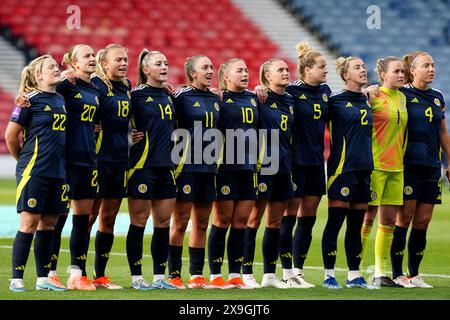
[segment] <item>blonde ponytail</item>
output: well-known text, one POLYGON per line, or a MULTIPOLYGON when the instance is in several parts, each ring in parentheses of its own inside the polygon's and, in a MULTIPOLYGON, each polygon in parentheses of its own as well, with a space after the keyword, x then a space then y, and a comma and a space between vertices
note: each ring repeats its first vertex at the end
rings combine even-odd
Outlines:
POLYGON ((27 66, 23 69, 20 82, 19 91, 20 94, 26 94, 34 91, 38 89, 38 84, 36 78, 36 76, 42 72, 42 68, 43 64, 46 59, 53 59, 52 55, 47 54, 39 57, 30 62, 27 66))

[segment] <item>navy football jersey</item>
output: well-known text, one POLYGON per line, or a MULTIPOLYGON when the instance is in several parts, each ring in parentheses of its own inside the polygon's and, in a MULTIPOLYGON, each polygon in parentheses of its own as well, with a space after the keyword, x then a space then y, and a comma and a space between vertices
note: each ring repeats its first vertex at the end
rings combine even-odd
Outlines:
POLYGON ((66 118, 65 103, 64 99, 60 94, 40 91, 35 91, 27 95, 32 106, 29 108, 24 108, 16 107, 13 112, 10 121, 17 123, 23 127, 24 143, 20 153, 16 168, 16 176, 38 176, 56 178, 65 178, 65 136, 66 118))
POLYGON ((66 154, 66 163, 79 166, 92 167, 97 167, 97 156, 95 148, 94 119, 99 106, 99 90, 94 84, 86 82, 80 79, 76 79, 76 86, 65 79, 57 86, 57 92, 63 96, 65 101, 67 114, 66 131, 66 144, 65 148, 66 154))
POLYGON ((165 89, 153 87, 146 84, 142 84, 131 92, 131 118, 132 126, 139 131, 145 133, 145 138, 140 141, 131 147, 129 168, 169 167, 173 167, 173 163, 171 159, 171 150, 172 146, 171 137, 174 129, 175 119, 175 111, 171 97, 167 93, 165 89))
MULTIPOLYGON (((208 90, 204 91, 191 87, 187 87, 176 93, 174 97, 174 104, 177 116, 177 128, 183 128, 189 131, 190 137, 189 141, 185 141, 181 142, 185 147, 186 154, 182 156, 181 162, 178 165, 176 173, 177 175, 181 172, 208 172, 217 173, 217 163, 207 164, 204 160, 203 153, 206 147, 215 142, 205 141, 199 136, 201 130, 203 134, 208 129, 217 128, 221 101, 217 95, 208 90), (194 122, 202 124, 194 131, 194 122), (182 158, 190 157, 190 164, 182 158), (202 141, 201 145, 195 144, 195 140, 202 141), (196 140, 194 132, 198 135, 196 140)), ((219 159, 219 154, 214 154, 215 158, 219 159)))
POLYGON ((302 81, 296 81, 286 87, 286 91, 294 97, 294 115, 293 138, 293 163, 295 166, 308 165, 324 165, 324 137, 325 127, 328 115, 328 101, 331 91, 328 85, 324 84, 317 86, 311 86, 302 81))
POLYGON ((344 90, 330 96, 329 103, 329 110, 330 148, 330 155, 327 164, 328 178, 343 173, 358 170, 368 170, 373 169, 372 140, 372 132, 373 122, 372 111, 366 97, 361 93, 344 90))
POLYGON ((219 168, 221 170, 248 170, 254 172, 256 168, 257 157, 258 153, 257 144, 258 133, 257 129, 258 121, 258 109, 257 98, 255 94, 246 90, 242 92, 235 92, 224 90, 221 105, 219 121, 219 128, 225 136, 225 142, 222 162, 219 168), (231 149, 231 143, 227 142, 226 137, 227 129, 232 130, 237 138, 234 138, 234 148, 229 150, 232 152, 227 153, 227 146, 231 149), (238 146, 245 147, 245 150, 238 149, 238 146), (245 139, 240 141, 239 137, 245 137, 245 139))
MULTIPOLYGON (((286 93, 281 95, 269 90, 267 100, 259 106, 259 130, 263 129, 267 129, 267 134, 258 141, 261 145, 261 154, 264 148, 266 155, 272 155, 273 153, 271 140, 271 130, 277 130, 279 137, 279 143, 273 146, 279 150, 279 168, 278 173, 292 173, 292 146, 291 142, 292 136, 292 129, 294 121, 294 99, 290 94, 286 93)), ((262 162, 262 167, 270 167, 270 164, 264 164, 264 160, 258 159, 262 162)))
POLYGON ((422 165, 440 168, 441 164, 440 157, 440 136, 439 132, 442 119, 445 119, 445 102, 442 93, 434 89, 430 88, 426 90, 420 90, 409 84, 399 89, 407 97, 406 105, 408 113, 407 132, 407 145, 404 160, 405 165, 422 165))
POLYGON ((98 112, 98 119, 102 127, 96 142, 96 148, 99 161, 128 161, 128 140, 129 124, 130 104, 131 100, 130 89, 131 85, 127 78, 128 86, 121 81, 111 81, 112 87, 111 91, 101 78, 94 76, 91 81, 100 89, 100 106, 98 112))

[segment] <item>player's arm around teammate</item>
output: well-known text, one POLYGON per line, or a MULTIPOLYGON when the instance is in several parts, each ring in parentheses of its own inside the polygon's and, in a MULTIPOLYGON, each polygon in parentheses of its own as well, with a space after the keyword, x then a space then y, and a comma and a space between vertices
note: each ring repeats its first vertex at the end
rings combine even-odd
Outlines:
POLYGON ((163 289, 175 289, 176 287, 165 281, 164 277, 168 254, 170 218, 175 205, 176 193, 176 185, 171 157, 171 136, 174 130, 175 112, 171 97, 166 92, 163 86, 168 76, 169 66, 165 55, 158 51, 149 51, 144 49, 139 56, 137 86, 131 93, 131 121, 133 128, 144 133, 144 138, 131 147, 128 177, 128 205, 130 217, 130 224, 126 243, 127 255, 132 278, 131 287, 138 290, 163 289), (154 276, 152 285, 145 281, 142 274, 143 235, 151 211, 153 219, 153 234, 151 242, 151 252, 153 259, 153 270, 154 276))
MULTIPOLYGON (((182 154, 175 173, 178 190, 177 199, 172 219, 172 224, 170 232, 170 245, 168 257, 170 282, 180 288, 184 287, 181 278, 181 272, 183 240, 192 210, 192 229, 189 240, 190 279, 187 287, 194 288, 208 288, 209 286, 203 275, 203 271, 205 256, 206 232, 213 203, 216 198, 215 180, 217 171, 217 164, 205 158, 206 149, 211 144, 202 137, 205 130, 217 128, 220 105, 220 98, 209 90, 213 76, 213 66, 209 58, 203 55, 188 57, 185 63, 185 71, 189 86, 175 94, 174 101, 177 118, 177 129, 186 133, 177 143, 176 147, 182 146, 182 154)), ((218 142, 214 140, 213 145, 218 142)))
POLYGON ((51 257, 51 245, 54 227, 58 214, 65 214, 69 211, 65 170, 65 128, 66 114, 63 97, 56 92, 56 86, 61 80, 61 74, 57 63, 49 54, 37 58, 24 68, 20 84, 20 94, 27 94, 30 104, 30 108, 15 107, 5 133, 5 139, 9 151, 18 162, 16 167, 17 189, 16 197, 17 211, 20 215, 19 229, 14 240, 12 252, 12 278, 8 289, 15 292, 22 292, 26 290, 23 280, 23 276, 33 239, 37 275, 36 290, 44 290, 65 291, 65 287, 48 276, 51 257), (22 146, 19 137, 22 131, 24 142, 22 146))
POLYGON ((257 201, 247 223, 246 238, 246 247, 244 255, 243 273, 244 283, 256 287, 258 286, 253 277, 253 262, 254 258, 256 234, 267 206, 266 223, 262 250, 264 262, 264 274, 261 287, 290 288, 291 284, 279 280, 275 274, 278 256, 281 219, 289 201, 293 196, 293 190, 291 172, 292 151, 291 138, 293 121, 293 97, 284 91, 290 80, 290 74, 286 62, 278 58, 274 58, 265 62, 260 69, 260 81, 264 87, 269 88, 267 100, 259 107, 259 130, 265 130, 266 134, 259 138, 260 148, 260 155, 272 155, 272 164, 260 158, 262 165, 258 181, 259 192, 257 201), (272 134, 278 135, 278 143, 272 140, 272 134), (273 165, 279 165, 274 169, 273 165), (278 157, 273 155, 278 153, 278 157))
POLYGON ((406 140, 406 129, 408 116, 406 108, 406 97, 398 89, 402 87, 404 80, 404 69, 400 59, 395 57, 379 58, 375 67, 382 85, 379 89, 379 95, 372 97, 371 103, 373 118, 372 146, 374 162, 374 170, 371 176, 371 190, 372 198, 366 212, 361 234, 363 247, 361 256, 363 260, 372 224, 379 208, 380 212, 375 244, 375 284, 379 287, 390 287, 409 286, 402 277, 393 280, 386 275, 386 266, 392 241, 397 212, 403 203, 403 157, 406 140))
POLYGON ((128 159, 128 139, 130 104, 131 99, 130 90, 130 82, 126 77, 128 66, 128 57, 126 48, 117 44, 110 44, 96 54, 97 69, 92 81, 100 90, 100 105, 98 117, 102 128, 98 135, 96 143, 96 149, 98 156, 98 171, 99 197, 95 201, 93 213, 90 220, 91 227, 97 214, 99 214, 99 226, 96 234, 95 247, 96 254, 95 265, 94 283, 106 280, 110 283, 109 277, 105 277, 105 271, 114 239, 114 223, 122 201, 126 194, 128 159))
POLYGON ((219 69, 219 87, 222 91, 222 99, 219 122, 219 128, 225 137, 224 151, 218 173, 216 187, 217 199, 214 203, 212 225, 208 240, 208 252, 211 275, 210 280, 210 286, 215 286, 219 288, 230 288, 235 287, 245 289, 249 287, 244 284, 240 276, 245 242, 245 232, 247 221, 255 202, 257 195, 256 172, 258 106, 255 95, 247 90, 249 78, 247 66, 243 60, 234 58, 221 65, 219 69), (224 256, 226 234, 229 227, 230 231, 228 238, 227 248, 229 271, 229 279, 226 283, 221 276, 221 269, 224 256), (232 132, 236 136, 226 136, 232 132))
POLYGON ((292 282, 295 287, 304 288, 314 287, 314 285, 307 282, 303 276, 303 266, 306 259, 312 238, 312 230, 316 220, 317 209, 322 197, 326 192, 326 184, 324 160, 324 136, 328 110, 328 98, 331 92, 330 88, 325 84, 328 71, 325 58, 321 53, 315 50, 306 42, 301 42, 296 45, 298 60, 298 80, 287 86, 286 91, 294 97, 293 156, 293 174, 294 198, 290 200, 281 222, 280 235, 280 258, 283 269, 283 278, 292 282), (293 238, 292 232, 297 221, 293 238), (292 259, 294 263, 294 269, 292 269, 292 259))
POLYGON ((402 59, 405 71, 405 86, 399 90, 406 95, 406 105, 408 112, 408 141, 404 158, 404 188, 403 192, 404 204, 398 212, 391 251, 391 259, 393 271, 393 277, 403 276, 402 265, 406 241, 407 230, 412 223, 412 227, 408 242, 408 265, 409 281, 412 285, 423 288, 432 287, 424 281, 419 273, 419 267, 424 255, 426 244, 426 233, 433 214, 434 206, 441 203, 442 193, 440 147, 449 156, 450 147, 449 138, 445 120, 445 102, 442 93, 430 87, 435 75, 435 67, 433 59, 429 53, 421 51, 415 51, 406 55, 402 59))
POLYGON ((337 72, 345 83, 345 89, 330 96, 329 103, 329 122, 331 145, 329 158, 327 163, 328 189, 328 217, 322 239, 322 254, 324 263, 325 275, 323 287, 335 289, 341 288, 336 279, 334 269, 336 260, 338 235, 343 223, 347 219, 347 224, 345 236, 345 249, 349 271, 346 286, 353 287, 370 288, 359 272, 361 245, 361 227, 370 197, 370 177, 373 167, 372 144, 372 112, 366 97, 362 92, 362 88, 367 82, 367 72, 363 61, 356 57, 341 58, 337 59, 337 72))

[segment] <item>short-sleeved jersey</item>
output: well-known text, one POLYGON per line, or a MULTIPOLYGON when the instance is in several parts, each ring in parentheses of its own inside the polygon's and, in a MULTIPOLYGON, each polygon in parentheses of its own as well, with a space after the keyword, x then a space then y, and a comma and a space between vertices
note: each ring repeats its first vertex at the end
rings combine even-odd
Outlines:
POLYGON ((23 127, 24 144, 19 156, 16 168, 16 176, 36 176, 56 178, 65 178, 65 139, 66 115, 64 98, 60 94, 40 91, 35 91, 27 95, 32 106, 29 108, 24 108, 16 107, 13 112, 10 121, 17 123, 23 127))
POLYGON ((225 136, 225 142, 223 155, 220 170, 231 171, 255 171, 258 153, 257 147, 258 131, 257 132, 258 118, 258 106, 256 94, 246 90, 242 92, 235 92, 224 90, 221 105, 219 121, 219 128, 225 136), (232 142, 227 141, 227 129, 229 133, 234 132, 235 137, 232 148, 232 142))
POLYGON ((112 85, 112 90, 110 90, 105 82, 100 77, 94 76, 91 81, 100 89, 100 107, 98 111, 98 116, 102 129, 97 137, 96 146, 99 161, 128 161, 128 141, 129 123, 130 105, 131 99, 130 90, 131 84, 127 78, 128 86, 121 81, 110 81, 112 85))
MULTIPOLYGON (((292 138, 292 129, 294 121, 294 99, 289 93, 279 94, 269 90, 267 99, 264 103, 260 104, 259 113, 259 130, 263 129, 267 129, 267 134, 262 136, 258 142, 261 144, 260 151, 261 154, 273 155, 274 151, 273 148, 278 148, 279 156, 279 168, 278 173, 292 173, 292 146, 291 142, 292 138), (271 135, 271 130, 276 130, 279 137, 279 143, 272 146, 271 135)), ((262 167, 269 167, 271 164, 264 164, 263 158, 258 161, 262 163, 262 167)))
POLYGON ((398 172, 403 171, 403 157, 406 145, 406 131, 408 116, 406 105, 406 98, 404 94, 397 90, 393 90, 383 87, 379 87, 380 95, 373 98, 371 103, 373 118, 372 145, 374 169, 383 171, 398 172))
POLYGON ((421 165, 439 168, 441 166, 440 155, 440 136, 439 132, 442 120, 445 119, 445 102, 442 93, 432 88, 425 90, 420 90, 409 84, 399 89, 406 97, 406 105, 408 113, 408 123, 407 127, 408 141, 404 158, 405 165, 421 165))
POLYGON ((67 112, 66 133, 66 144, 65 148, 66 154, 66 163, 79 166, 92 167, 97 167, 97 154, 95 148, 94 119, 99 106, 99 90, 94 84, 86 82, 80 79, 76 79, 76 85, 74 85, 65 78, 57 87, 57 92, 64 97, 67 112))
POLYGON ((137 169, 156 167, 173 167, 173 163, 171 159, 171 151, 172 147, 171 136, 174 130, 175 118, 175 111, 171 97, 166 93, 165 89, 153 87, 143 83, 131 92, 131 122, 133 127, 139 131, 145 133, 145 138, 141 140, 131 147, 129 167, 137 169))
MULTIPOLYGON (((190 136, 188 140, 180 142, 184 147, 180 162, 176 170, 176 175, 182 172, 206 172, 217 173, 217 163, 207 164, 204 159, 203 153, 207 147, 217 146, 214 141, 207 141, 199 135, 204 134, 207 129, 216 128, 217 130, 219 116, 220 104, 220 98, 215 94, 208 90, 204 91, 191 87, 187 87, 177 92, 174 96, 174 104, 177 116, 177 128, 181 128, 185 129, 189 132, 190 136), (195 121, 199 126, 194 130, 195 121), (186 160, 190 156, 190 164, 186 160)), ((216 154, 211 154, 217 159, 219 158, 220 148, 216 147, 216 154)))
POLYGON ((328 112, 328 99, 331 93, 330 88, 325 84, 314 86, 309 85, 302 81, 296 81, 286 87, 286 91, 294 97, 294 115, 293 138, 293 163, 295 166, 312 165, 324 165, 324 135, 328 112))
POLYGON ((364 94, 357 92, 352 92, 347 90, 343 90, 339 92, 331 95, 329 101, 329 114, 330 144, 330 155, 327 164, 327 168, 329 181, 338 175, 342 173, 360 170, 369 170, 373 169, 372 141, 372 110, 364 94))

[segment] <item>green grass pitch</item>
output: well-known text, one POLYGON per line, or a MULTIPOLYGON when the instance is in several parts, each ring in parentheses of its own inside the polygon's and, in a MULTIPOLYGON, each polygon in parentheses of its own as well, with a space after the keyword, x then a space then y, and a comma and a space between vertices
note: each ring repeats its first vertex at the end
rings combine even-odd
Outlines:
MULTIPOLYGON (((125 290, 98 290, 94 292, 84 292, 74 291, 58 293, 38 291, 34 291, 35 277, 34 257, 31 251, 25 274, 25 283, 29 291, 25 293, 13 293, 8 290, 8 285, 11 274, 11 254, 12 238, 0 238, 0 300, 45 300, 49 299, 68 300, 130 300, 176 300, 180 299, 221 300, 269 300, 273 299, 290 300, 302 299, 311 300, 357 300, 361 299, 372 300, 450 300, 450 208, 450 196, 448 185, 444 185, 443 205, 437 206, 429 229, 427 247, 421 268, 421 272, 434 289, 389 289, 375 290, 353 289, 329 290, 321 287, 323 277, 321 251, 321 235, 327 218, 326 199, 322 200, 314 229, 312 245, 305 266, 305 276, 311 282, 316 284, 316 288, 280 290, 271 288, 254 290, 164 290, 138 291, 130 288, 130 275, 125 252, 125 236, 116 236, 106 273, 117 283, 123 286, 125 290)), ((339 239, 336 275, 341 285, 345 284, 347 270, 343 245, 344 230, 342 230, 339 239)), ((14 204, 15 190, 15 180, 0 180, 0 204, 14 204)), ((58 272, 63 282, 68 278, 66 270, 70 262, 68 247, 68 238, 63 238, 58 268, 58 272)), ((152 263, 150 255, 150 235, 146 234, 144 241, 143 273, 145 278, 151 282, 152 276, 152 263)), ((255 277, 259 282, 262 277, 262 261, 261 246, 263 231, 262 226, 258 233, 255 260, 255 277)), ((364 264, 364 270, 374 264, 374 232, 372 232, 370 243, 364 264)), ((92 277, 94 257, 93 246, 95 238, 91 238, 91 243, 87 263, 88 274, 92 277)), ((186 240, 183 255, 183 280, 188 279, 188 253, 186 240)), ((227 276, 228 263, 224 262, 222 273, 227 276)), ((204 276, 209 276, 208 263, 205 261, 204 276)), ((278 263, 277 272, 281 277, 281 267, 278 263)), ((126 200, 121 210, 126 212, 126 200)), ((371 275, 365 271, 364 275, 367 279, 371 275)))

